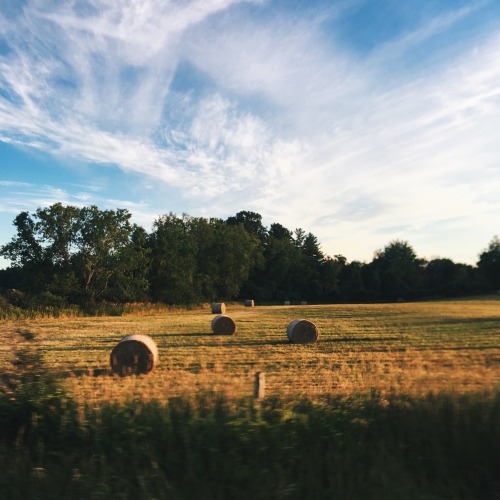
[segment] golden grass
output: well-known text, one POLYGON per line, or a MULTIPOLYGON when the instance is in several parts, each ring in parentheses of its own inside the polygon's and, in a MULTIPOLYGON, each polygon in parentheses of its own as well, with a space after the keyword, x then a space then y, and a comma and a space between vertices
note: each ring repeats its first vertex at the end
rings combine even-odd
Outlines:
POLYGON ((329 394, 344 395, 376 389, 383 394, 392 392, 416 395, 429 392, 448 391, 462 393, 472 391, 488 391, 498 386, 500 378, 500 299, 494 297, 486 299, 394 304, 249 307, 228 304, 226 312, 238 325, 234 336, 214 335, 211 329, 212 314, 209 306, 190 311, 172 310, 145 316, 48 319, 0 322, 0 371, 12 374, 21 369, 15 363, 17 351, 36 348, 42 352, 47 369, 59 376, 70 393, 78 401, 98 406, 103 401, 123 402, 131 398, 166 400, 176 396, 193 397, 204 392, 223 392, 230 400, 252 395, 255 373, 259 371, 266 373, 266 396, 296 399, 305 396, 317 400, 329 394), (148 375, 122 378, 109 374, 109 354, 120 338, 131 334, 145 334, 153 338, 159 348, 159 365, 148 375), (295 345, 288 342, 286 328, 290 321, 303 318, 311 320, 319 329, 319 339, 315 344, 295 345))

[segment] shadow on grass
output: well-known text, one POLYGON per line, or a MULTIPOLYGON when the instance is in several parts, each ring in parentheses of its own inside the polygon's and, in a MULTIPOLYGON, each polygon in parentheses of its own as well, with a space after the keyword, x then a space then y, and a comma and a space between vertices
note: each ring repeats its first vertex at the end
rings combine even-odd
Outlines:
POLYGON ((171 333, 151 334, 152 337, 161 337, 165 338, 176 337, 203 337, 212 336, 214 335, 210 332, 191 332, 187 333, 171 333))
POLYGON ((58 375, 63 378, 70 378, 74 377, 78 378, 86 376, 89 377, 99 377, 109 375, 113 375, 113 371, 109 368, 104 368, 102 366, 98 367, 85 369, 80 369, 62 372, 58 375))
POLYGON ((401 340, 401 336, 383 337, 359 337, 355 336, 343 337, 327 337, 323 336, 317 341, 320 342, 338 343, 349 342, 367 342, 371 343, 386 342, 390 342, 397 341, 401 340))

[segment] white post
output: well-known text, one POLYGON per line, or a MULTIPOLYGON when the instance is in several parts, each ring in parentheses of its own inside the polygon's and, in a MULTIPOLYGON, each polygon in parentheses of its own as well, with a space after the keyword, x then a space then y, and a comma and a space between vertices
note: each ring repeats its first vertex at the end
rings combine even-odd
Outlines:
POLYGON ((256 400, 260 400, 264 399, 265 395, 265 373, 263 372, 257 372, 255 376, 254 395, 254 396, 256 400))

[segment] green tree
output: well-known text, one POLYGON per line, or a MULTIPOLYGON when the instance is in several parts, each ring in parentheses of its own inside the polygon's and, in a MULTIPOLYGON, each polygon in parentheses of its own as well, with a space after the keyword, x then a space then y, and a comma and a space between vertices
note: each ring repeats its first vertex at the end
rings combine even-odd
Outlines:
POLYGON ((36 220, 29 212, 24 211, 15 217, 13 224, 16 228, 16 234, 10 242, 2 246, 0 250, 0 254, 11 260, 13 265, 19 267, 31 264, 41 264, 45 259, 44 249, 39 238, 36 220))
POLYGON ((277 301, 292 300, 296 299, 294 283, 300 261, 300 255, 295 243, 292 232, 280 224, 274 223, 270 225, 263 251, 263 264, 257 278, 257 283, 256 292, 260 300, 265 301, 277 301))
MULTIPOLYGON (((129 222, 130 214, 126 209, 110 210, 100 210, 95 206, 80 208, 57 203, 47 208, 40 208, 32 215, 24 211, 16 217, 14 221, 17 231, 11 242, 1 247, 0 253, 12 260, 14 266, 23 270, 25 290, 35 294, 46 292, 57 295, 69 301, 80 301, 91 303, 105 298, 110 280, 114 279, 115 287, 125 286, 124 282, 119 285, 119 275, 123 279, 130 274, 127 266, 133 266, 136 274, 141 265, 140 260, 131 258, 131 237, 136 228, 129 222)), ((144 288, 145 282, 139 282, 138 286, 144 288)))
POLYGON ((214 283, 217 296, 223 299, 229 299, 236 298, 239 294, 242 287, 248 279, 253 268, 260 265, 262 253, 260 242, 257 238, 246 231, 243 225, 239 224, 235 226, 217 223, 215 226, 215 238, 210 253, 216 265, 216 270, 214 278, 214 283))
POLYGON ((367 292, 364 277, 366 264, 355 260, 348 263, 344 260, 344 264, 341 268, 339 275, 339 288, 342 299, 346 301, 365 301, 367 298, 367 292))
POLYGON ((150 246, 152 251, 151 280, 153 299, 172 303, 181 303, 205 300, 223 300, 235 298, 248 278, 252 269, 258 264, 261 257, 261 243, 255 236, 248 233, 243 224, 228 224, 219 219, 211 219, 195 218, 185 215, 181 218, 172 214, 159 218, 155 223, 150 240, 150 246))
POLYGON ((111 277, 120 270, 124 262, 123 255, 129 244, 134 228, 130 222, 131 216, 127 209, 107 210, 101 210, 94 205, 89 207, 83 207, 80 211, 78 222, 78 231, 76 241, 77 250, 73 258, 74 265, 83 290, 84 300, 90 304, 105 297, 111 277))
POLYGON ((145 230, 141 226, 133 225, 129 243, 122 248, 113 273, 110 278, 107 290, 105 294, 105 299, 116 302, 150 301, 149 290, 150 286, 149 281, 150 255, 151 250, 148 247, 148 236, 145 230))
POLYGON ((461 295, 473 292, 475 288, 474 269, 470 266, 463 264, 458 264, 447 258, 440 258, 429 261, 423 268, 424 286, 426 295, 453 296, 461 295))
POLYGON ((150 278, 152 296, 154 300, 171 304, 180 303, 188 303, 195 300, 194 279, 197 265, 196 258, 197 254, 196 241, 190 230, 191 219, 186 215, 179 217, 172 213, 158 218, 154 223, 152 232, 150 236, 151 259, 150 278))
POLYGON ((262 242, 263 242, 267 234, 266 228, 262 225, 262 216, 256 212, 248 211, 240 211, 234 216, 229 217, 225 222, 229 225, 235 225, 242 224, 247 233, 256 237, 262 242))
POLYGON ((414 297, 418 292, 421 282, 421 269, 425 261, 418 259, 413 249, 406 241, 394 240, 389 243, 384 249, 376 252, 370 268, 373 273, 378 275, 378 279, 380 279, 380 292, 383 298, 390 299, 414 297))
POLYGON ((340 255, 341 259, 337 256, 333 258, 326 256, 321 263, 319 273, 321 289, 318 300, 322 302, 334 302, 340 298, 339 283, 340 274, 345 264, 345 258, 340 255))
POLYGON ((240 211, 235 216, 229 217, 226 221, 226 225, 233 226, 241 225, 250 237, 254 239, 252 246, 254 249, 254 261, 249 270, 248 275, 242 284, 240 289, 240 293, 247 297, 255 296, 259 294, 259 282, 261 278, 261 273, 263 266, 263 257, 264 247, 268 234, 266 227, 262 223, 262 216, 256 212, 248 211, 240 211))
POLYGON ((16 234, 11 241, 0 249, 0 253, 11 260, 15 268, 19 269, 21 278, 20 285, 25 291, 35 294, 47 291, 63 296, 69 295, 76 285, 71 264, 71 255, 74 248, 78 229, 77 222, 78 208, 70 206, 66 207, 59 202, 50 207, 37 209, 35 213, 21 212, 14 220, 16 234))
POLYGON ((216 244, 217 236, 217 227, 224 223, 222 220, 217 218, 212 218, 194 217, 190 219, 190 233, 196 243, 196 267, 194 277, 194 288, 196 295, 198 301, 212 301, 218 299, 218 293, 216 289, 216 283, 220 265, 219 260, 214 254, 214 248, 216 244))
MULTIPOLYGON (((309 301, 318 301, 322 300, 323 289, 322 282, 326 277, 323 274, 327 266, 325 263, 325 256, 321 250, 319 242, 316 236, 311 233, 303 234, 299 234, 299 229, 296 232, 296 244, 299 250, 300 258, 300 263, 298 271, 296 274, 296 288, 303 297, 309 301)), ((330 275, 333 268, 329 268, 330 275)))
POLYGON ((495 235, 487 247, 480 255, 477 265, 479 274, 483 281, 487 290, 490 291, 500 290, 500 239, 495 235))

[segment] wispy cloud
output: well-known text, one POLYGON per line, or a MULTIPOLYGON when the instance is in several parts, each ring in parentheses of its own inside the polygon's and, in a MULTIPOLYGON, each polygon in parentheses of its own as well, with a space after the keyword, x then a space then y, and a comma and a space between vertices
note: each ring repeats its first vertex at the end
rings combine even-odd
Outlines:
MULTIPOLYGON (((453 41, 453 31, 487 4, 483 3, 438 14, 364 54, 354 53, 335 34, 335 27, 347 13, 340 5, 324 10, 308 9, 302 17, 277 9, 272 16, 267 9, 272 2, 227 0, 78 2, 28 0, 21 11, 0 15, 4 51, 0 50, 0 140, 92 163, 116 165, 126 172, 177 190, 184 201, 182 210, 223 216, 245 208, 261 212, 268 223, 278 221, 292 228, 300 225, 314 232, 330 251, 356 257, 382 245, 387 236, 431 234, 435 226, 453 218, 456 231, 470 231, 479 216, 499 209, 495 194, 499 184, 497 135, 500 119, 500 35, 492 30, 453 41), (333 26, 327 34, 324 28, 326 20, 333 26), (362 238, 364 250, 356 251, 362 238), (439 45, 431 44, 439 36, 439 45)), ((31 199, 45 203, 51 199, 86 202, 96 197, 84 189, 72 195, 60 191, 31 199)), ((121 200, 146 219, 158 202, 152 193, 149 202, 121 200)), ((364 3, 349 3, 351 11, 364 3)))

